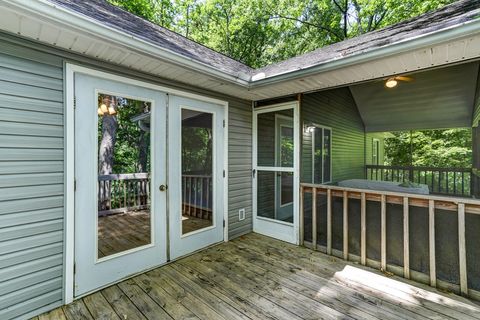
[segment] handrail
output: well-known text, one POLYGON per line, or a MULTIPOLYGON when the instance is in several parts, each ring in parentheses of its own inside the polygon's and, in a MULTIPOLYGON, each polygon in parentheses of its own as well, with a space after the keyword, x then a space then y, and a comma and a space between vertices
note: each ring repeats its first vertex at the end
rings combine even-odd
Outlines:
MULTIPOLYGON (((467 264, 465 226, 465 219, 466 213, 480 215, 480 200, 457 197, 449 197, 434 195, 425 195, 386 191, 360 189, 328 185, 301 183, 300 187, 301 229, 300 234, 305 235, 305 194, 309 193, 313 195, 326 195, 326 242, 325 253, 333 255, 332 245, 333 219, 332 201, 334 197, 343 199, 343 250, 334 254, 347 260, 352 256, 349 252, 349 224, 348 220, 349 204, 349 199, 360 199, 360 254, 359 261, 362 265, 373 264, 378 265, 381 270, 387 271, 387 204, 394 204, 401 205, 403 209, 403 266, 401 271, 397 268, 394 272, 406 278, 411 278, 409 230, 409 211, 411 206, 428 207, 428 232, 429 272, 426 276, 431 286, 437 287, 441 281, 437 279, 436 269, 435 232, 435 209, 448 210, 457 212, 458 230, 458 251, 460 284, 457 289, 463 296, 468 296, 474 293, 478 299, 479 293, 468 288, 467 275, 467 264), (375 201, 380 202, 380 261, 367 259, 367 222, 366 218, 367 212, 367 201, 375 201)), ((311 219, 312 241, 311 248, 315 250, 319 247, 317 243, 317 196, 312 196, 312 214, 311 219)), ((441 286, 445 288, 451 288, 454 284, 442 282, 441 286)), ((305 241, 302 235, 301 244, 305 241)))
POLYGON ((404 182, 409 181, 427 185, 431 193, 449 195, 471 196, 473 192, 473 172, 472 168, 413 166, 383 165, 365 165, 365 175, 367 179, 372 180, 399 182, 404 182))

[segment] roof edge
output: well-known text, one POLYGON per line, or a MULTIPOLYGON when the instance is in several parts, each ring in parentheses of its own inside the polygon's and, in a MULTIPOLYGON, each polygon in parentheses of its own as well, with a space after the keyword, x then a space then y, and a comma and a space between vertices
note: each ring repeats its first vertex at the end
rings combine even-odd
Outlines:
POLYGON ((350 66, 361 63, 369 62, 379 57, 383 57, 423 48, 449 41, 457 38, 469 36, 480 32, 480 19, 475 20, 454 25, 447 28, 432 32, 423 34, 413 38, 407 39, 385 46, 376 48, 358 53, 354 55, 330 60, 318 65, 313 65, 305 68, 284 72, 264 78, 260 78, 257 74, 253 76, 250 82, 252 88, 256 88, 264 86, 311 75, 350 66))
POLYGON ((233 75, 219 70, 202 62, 181 55, 175 52, 153 44, 145 40, 114 28, 102 24, 86 16, 72 11, 45 0, 28 1, 14 0, 3 0, 6 5, 18 12, 26 13, 62 23, 75 29, 77 32, 103 39, 108 42, 112 42, 125 47, 133 49, 140 53, 148 54, 155 58, 161 58, 171 63, 210 75, 225 81, 239 85, 244 87, 248 87, 251 79, 250 75, 246 74, 233 75))

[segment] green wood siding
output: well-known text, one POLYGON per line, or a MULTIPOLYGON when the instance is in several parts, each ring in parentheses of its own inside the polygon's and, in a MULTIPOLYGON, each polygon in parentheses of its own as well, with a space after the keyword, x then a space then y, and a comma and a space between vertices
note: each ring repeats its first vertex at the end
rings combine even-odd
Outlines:
MULTIPOLYGON (((358 178, 364 178, 365 150, 365 139, 364 126, 361 118, 359 114, 354 100, 348 88, 341 88, 314 93, 304 94, 301 107, 301 121, 302 125, 314 122, 319 125, 330 127, 332 130, 332 182, 336 182, 347 179, 358 178)), ((311 182, 311 141, 309 135, 303 131, 302 152, 302 181, 311 182)))
POLYGON ((52 308, 62 304, 63 280, 64 174, 63 84, 63 62, 60 58, 2 42, 0 49, 0 297, 0 319, 7 319, 28 317, 28 313, 52 308))

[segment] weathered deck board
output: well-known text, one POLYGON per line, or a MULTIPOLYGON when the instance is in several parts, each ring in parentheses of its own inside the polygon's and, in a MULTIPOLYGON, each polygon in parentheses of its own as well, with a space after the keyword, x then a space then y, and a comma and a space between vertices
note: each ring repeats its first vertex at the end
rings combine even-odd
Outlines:
POLYGON ((480 319, 480 305, 459 296, 438 291, 430 287, 396 277, 389 278, 372 269, 333 258, 324 254, 255 234, 249 234, 233 241, 216 246, 130 279, 81 299, 69 305, 43 315, 39 319, 179 319, 339 319, 480 319))
MULTIPOLYGON (((103 257, 131 249, 146 245, 150 243, 150 215, 148 210, 140 210, 138 211, 132 211, 106 216, 99 217, 98 222, 98 251, 99 257, 103 257)), ((182 220, 182 226, 184 234, 211 226, 213 221, 194 217, 184 216, 182 220)))

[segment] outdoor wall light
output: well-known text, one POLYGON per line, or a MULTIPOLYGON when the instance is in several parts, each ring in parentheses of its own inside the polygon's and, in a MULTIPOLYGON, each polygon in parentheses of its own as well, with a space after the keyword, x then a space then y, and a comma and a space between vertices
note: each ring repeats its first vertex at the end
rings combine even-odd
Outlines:
POLYGON ((305 124, 304 127, 304 132, 306 133, 310 133, 314 132, 314 131, 316 127, 312 124, 305 124))
POLYGON ((397 86, 398 82, 393 78, 391 78, 386 81, 385 86, 388 88, 393 88, 397 86))

